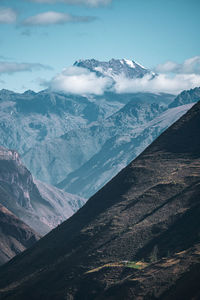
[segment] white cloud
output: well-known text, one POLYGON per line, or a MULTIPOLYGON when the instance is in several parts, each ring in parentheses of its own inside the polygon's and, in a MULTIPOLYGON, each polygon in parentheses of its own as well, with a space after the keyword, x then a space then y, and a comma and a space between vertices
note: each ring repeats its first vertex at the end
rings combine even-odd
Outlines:
POLYGON ((0 74, 4 73, 9 74, 10 74, 18 72, 30 71, 44 69, 52 69, 48 66, 42 65, 43 64, 33 63, 25 63, 7 62, 0 62, 0 74))
POLYGON ((17 14, 16 11, 15 11, 11 8, 0 8, 0 23, 3 24, 8 24, 15 23, 17 18, 17 14))
POLYGON ((48 12, 44 12, 28 18, 24 20, 22 24, 28 26, 34 26, 38 25, 43 26, 55 24, 61 24, 73 22, 77 23, 82 22, 89 22, 95 20, 95 17, 87 16, 74 16, 69 14, 63 13, 59 13, 54 11, 50 11, 48 12))
POLYGON ((111 0, 32 0, 33 2, 42 3, 55 3, 60 2, 68 4, 77 5, 84 5, 91 6, 95 7, 103 5, 107 5, 113 1, 111 0))
POLYGON ((53 78, 49 85, 51 89, 68 93, 76 94, 80 95, 91 94, 100 95, 111 86, 112 82, 111 78, 105 77, 97 77, 96 74, 84 68, 74 66, 63 70, 64 71, 53 78))
POLYGON ((115 87, 115 91, 118 93, 124 93, 145 92, 149 92, 158 93, 162 92, 167 93, 177 94, 184 90, 190 89, 195 87, 200 86, 200 75, 192 74, 176 74, 175 76, 171 76, 164 74, 160 74, 152 79, 150 75, 147 75, 142 78, 128 79, 123 76, 118 76, 118 78, 115 78, 116 82, 115 87))
POLYGON ((163 64, 159 64, 156 68, 156 71, 160 73, 167 73, 186 74, 200 74, 200 56, 196 56, 186 60, 181 64, 176 63, 171 61, 167 61, 167 62, 163 64))
MULTIPOLYGON (((186 90, 200 86, 200 74, 190 73, 195 70, 193 65, 194 61, 198 61, 196 58, 186 60, 182 65, 183 74, 179 73, 175 74, 167 74, 161 73, 152 78, 152 74, 148 74, 141 78, 134 78, 132 79, 128 78, 123 74, 113 77, 113 79, 107 76, 103 77, 98 77, 95 73, 88 70, 84 68, 76 67, 74 66, 66 69, 62 72, 54 77, 50 83, 47 85, 54 90, 59 90, 68 93, 84 95, 85 94, 93 94, 100 95, 107 91, 112 91, 119 94, 124 93, 149 92, 156 93, 168 93, 177 94, 184 90, 186 90)), ((164 70, 172 70, 173 66, 169 64, 164 70)))

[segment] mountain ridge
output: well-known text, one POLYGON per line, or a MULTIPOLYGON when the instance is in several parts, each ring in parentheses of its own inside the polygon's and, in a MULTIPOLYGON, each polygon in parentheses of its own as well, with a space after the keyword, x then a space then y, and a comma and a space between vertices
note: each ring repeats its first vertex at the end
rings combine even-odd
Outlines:
MULTIPOLYGON (((200 141, 197 137, 199 132, 200 120, 200 103, 197 103, 180 119, 168 129, 141 154, 92 197, 88 201, 76 214, 47 235, 31 248, 0 269, 0 287, 2 299, 26 299, 32 290, 32 300, 44 296, 49 299, 96 299, 110 288, 112 297, 112 289, 117 282, 113 272, 109 268, 111 277, 106 282, 106 277, 97 277, 102 273, 91 272, 90 278, 85 280, 86 272, 102 266, 111 262, 130 261, 139 261, 141 257, 147 261, 157 246, 157 260, 168 256, 172 258, 178 252, 189 249, 199 242, 200 226, 199 221, 200 205, 199 201, 200 181, 199 171, 200 167, 200 141), (19 274, 16 269, 20 266, 23 271, 19 274)), ((165 292, 169 295, 172 288, 190 268, 192 260, 188 259, 184 269, 176 269, 176 276, 170 277, 170 269, 165 268, 166 280, 159 286, 159 276, 156 282, 151 278, 143 292, 143 297, 149 295, 149 287, 154 282, 155 286, 149 299, 162 298, 165 292)), ((141 284, 137 284, 138 276, 148 276, 148 267, 147 273, 143 270, 137 274, 136 283, 131 286, 132 292, 139 293, 141 284)), ((116 274, 121 280, 126 279, 126 273, 124 267, 116 274)), ((194 266, 198 266, 198 262, 194 256, 194 266)), ((99 299, 109 299, 105 294, 99 299)), ((135 270, 130 271, 133 277, 135 270)), ((130 287, 125 286, 125 292, 130 287)), ((170 295, 165 298, 170 300, 170 295)), ((127 299, 131 299, 129 294, 127 299)))
POLYGON ((145 76, 146 75, 151 75, 153 79, 156 75, 155 73, 132 60, 124 59, 112 59, 107 62, 103 61, 99 61, 94 59, 87 59, 85 60, 79 60, 74 63, 74 66, 79 67, 85 68, 92 72, 96 73, 97 76, 104 76, 109 77, 115 80, 115 76, 123 75, 127 78, 141 78, 145 76))

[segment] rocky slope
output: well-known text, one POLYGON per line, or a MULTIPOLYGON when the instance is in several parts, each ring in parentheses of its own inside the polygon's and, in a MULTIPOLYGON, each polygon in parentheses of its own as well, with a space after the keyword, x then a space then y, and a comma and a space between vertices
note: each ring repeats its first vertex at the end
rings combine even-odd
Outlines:
POLYGON ((155 104, 137 104, 129 102, 127 105, 118 112, 113 115, 104 122, 103 127, 92 126, 93 132, 98 132, 97 136, 100 138, 102 133, 103 137, 105 129, 108 138, 105 142, 99 152, 98 152, 90 159, 78 169, 68 175, 62 182, 58 184, 58 187, 72 193, 76 193, 85 198, 89 198, 95 193, 121 170, 126 166, 136 157, 155 139, 165 130, 191 108, 194 104, 194 103, 171 108, 166 110, 155 104))
MULTIPOLYGON (((167 102, 171 99, 170 95, 162 95, 144 94, 138 95, 128 95, 131 99, 127 104, 121 103, 122 109, 119 104, 117 111, 110 115, 112 116, 105 117, 98 121, 85 124, 79 128, 75 126, 73 130, 69 130, 60 136, 59 136, 38 142, 26 152, 23 155, 23 159, 28 167, 30 168, 36 178, 40 179, 52 184, 57 184, 69 174, 79 168, 101 150, 106 141, 110 139, 112 136, 117 135, 119 131, 123 133, 129 135, 128 128, 145 123, 158 115, 163 109, 163 103, 167 102), (147 114, 145 117, 145 110, 147 114)), ((125 99, 128 100, 128 96, 124 97, 121 94, 121 97, 116 97, 115 103, 119 103, 125 99)), ((110 102, 111 94, 106 94, 106 102, 110 102)), ((101 103, 101 99, 96 99, 96 103, 100 101, 101 103)), ((91 110, 91 116, 93 113, 91 110)))
POLYGON ((34 229, 41 234, 46 233, 69 217, 84 204, 84 200, 79 197, 65 193, 57 189, 36 181, 36 185, 34 182, 31 174, 22 163, 17 152, 15 151, 0 147, 0 203, 22 220, 34 229))
POLYGON ((175 107, 182 105, 191 103, 200 101, 200 87, 196 87, 196 88, 186 91, 184 91, 177 96, 174 100, 169 106, 170 108, 175 107))
POLYGON ((131 79, 132 78, 141 78, 147 75, 155 76, 155 73, 136 62, 132 60, 122 59, 111 59, 111 60, 107 62, 103 62, 93 59, 89 59, 85 60, 79 60, 74 63, 74 66, 85 68, 91 71, 91 72, 95 72, 98 76, 103 76, 110 77, 115 80, 115 76, 122 75, 122 74, 127 78, 131 79))
POLYGON ((30 247, 37 241, 39 240, 40 236, 35 232, 27 225, 18 218, 7 209, 0 204, 0 265, 6 262, 21 252, 30 247))
POLYGON ((138 157, 124 169, 88 201, 76 214, 43 238, 33 247, 14 259, 6 265, 0 268, 0 291, 1 299, 74 299, 78 300, 113 299, 122 295, 122 299, 132 299, 134 295, 141 299, 172 299, 177 296, 182 300, 186 286, 194 299, 198 299, 199 291, 199 241, 200 225, 199 221, 200 205, 199 197, 200 191, 200 141, 199 137, 200 119, 200 102, 185 115, 167 130, 138 157), (175 257, 180 254, 180 259, 175 257))

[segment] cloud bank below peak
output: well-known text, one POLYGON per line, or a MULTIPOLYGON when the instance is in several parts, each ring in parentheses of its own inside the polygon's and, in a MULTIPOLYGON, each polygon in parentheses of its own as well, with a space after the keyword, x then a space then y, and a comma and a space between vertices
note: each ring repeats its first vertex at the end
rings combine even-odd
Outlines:
MULTIPOLYGON (((54 77, 50 82, 46 83, 46 85, 53 90, 74 94, 83 95, 89 94, 100 95, 107 91, 111 91, 120 94, 124 93, 147 92, 159 93, 163 92, 166 93, 177 94, 182 91, 200 86, 200 74, 197 67, 194 63, 194 61, 198 61, 199 56, 189 59, 181 65, 179 65, 179 71, 175 68, 171 68, 170 75, 168 69, 162 66, 162 71, 167 70, 166 74, 163 72, 152 78, 152 74, 148 74, 140 78, 127 78, 123 73, 112 77, 106 76, 99 76, 94 72, 92 72, 85 68, 74 66, 65 69, 54 77), (182 74, 180 70, 184 71, 182 74)), ((161 69, 161 64, 155 70, 161 69)))
POLYGON ((87 94, 102 95, 105 91, 110 89, 112 82, 111 78, 107 77, 97 77, 95 73, 88 70, 84 68, 73 66, 70 67, 65 69, 59 74, 54 77, 51 82, 47 83, 47 87, 48 85, 52 90, 61 91, 72 94, 84 95, 87 94))

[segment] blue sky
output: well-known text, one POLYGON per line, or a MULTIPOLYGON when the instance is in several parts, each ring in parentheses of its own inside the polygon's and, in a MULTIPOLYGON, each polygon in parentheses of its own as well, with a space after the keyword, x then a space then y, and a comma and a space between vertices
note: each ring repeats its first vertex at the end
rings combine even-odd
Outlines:
POLYGON ((199 15, 200 7, 200 0, 101 0, 0 0, 0 87, 21 92, 27 89, 39 90, 43 88, 41 82, 50 80, 64 68, 71 65, 80 58, 95 58, 101 60, 108 60, 112 58, 126 58, 136 60, 150 69, 167 61, 171 61, 181 64, 189 58, 200 56, 200 41, 199 37, 200 21, 199 15), (73 5, 69 2, 82 2, 73 5), (93 1, 93 5, 87 3, 93 1), (100 2, 95 5, 95 1, 100 2))

